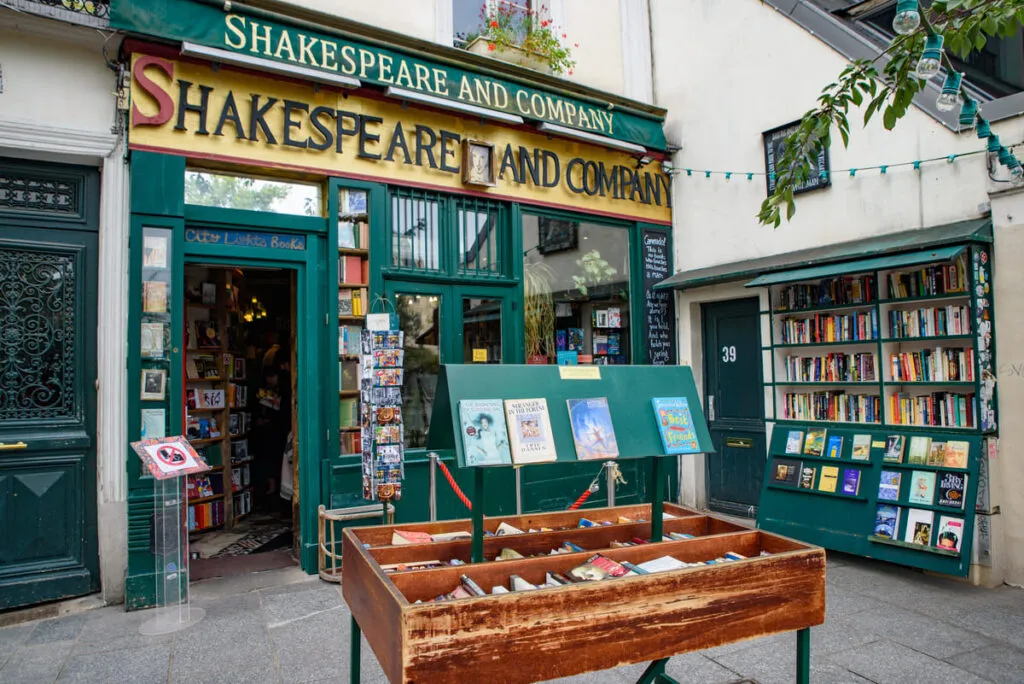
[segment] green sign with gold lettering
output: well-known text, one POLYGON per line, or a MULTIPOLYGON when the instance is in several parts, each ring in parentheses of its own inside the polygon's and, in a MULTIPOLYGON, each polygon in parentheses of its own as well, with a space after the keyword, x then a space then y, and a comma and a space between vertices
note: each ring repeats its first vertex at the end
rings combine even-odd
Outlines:
POLYGON ((424 60, 403 52, 295 27, 232 11, 193 0, 149 0, 143 3, 130 0, 111 0, 111 27, 145 35, 197 43, 212 47, 356 78, 365 83, 407 89, 442 98, 517 115, 533 120, 548 122, 658 150, 667 148, 660 119, 620 111, 609 105, 601 105, 547 91, 530 88, 511 81, 474 73, 445 64, 424 60))

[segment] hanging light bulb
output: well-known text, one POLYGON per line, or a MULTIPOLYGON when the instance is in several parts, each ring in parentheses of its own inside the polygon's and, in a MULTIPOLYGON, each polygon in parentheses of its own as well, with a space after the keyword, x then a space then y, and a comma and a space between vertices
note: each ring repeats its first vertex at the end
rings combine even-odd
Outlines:
POLYGON ((940 69, 943 44, 944 40, 942 35, 934 34, 926 37, 925 47, 921 57, 916 67, 916 73, 919 78, 927 80, 936 75, 940 69))
POLYGON ((1011 178, 1010 179, 1014 186, 1019 186, 1024 185, 1024 166, 1022 166, 1020 162, 1012 153, 1010 156, 1010 164, 1009 169, 1011 178))
POLYGON ((1011 166, 1013 156, 1007 148, 1003 146, 1000 146, 997 152, 998 159, 1000 164, 1001 164, 1009 169, 1011 166))
POLYGON ((987 141, 987 152, 989 168, 993 168, 998 161, 998 152, 1002 146, 998 135, 992 134, 987 141))
POLYGON ((939 110, 945 112, 951 111, 962 106, 964 100, 961 92, 962 74, 951 70, 947 75, 940 96, 937 98, 936 105, 939 110))
POLYGON ((992 135, 989 122, 983 118, 979 117, 976 126, 976 134, 979 139, 985 139, 992 135))
POLYGON ((979 113, 979 106, 977 101, 968 97, 965 101, 961 109, 959 117, 959 123, 961 127, 969 128, 975 125, 975 120, 979 113))
POLYGON ((898 0, 896 7, 896 11, 892 26, 894 31, 898 34, 905 35, 912 33, 917 30, 921 22, 921 18, 918 5, 918 0, 898 0))

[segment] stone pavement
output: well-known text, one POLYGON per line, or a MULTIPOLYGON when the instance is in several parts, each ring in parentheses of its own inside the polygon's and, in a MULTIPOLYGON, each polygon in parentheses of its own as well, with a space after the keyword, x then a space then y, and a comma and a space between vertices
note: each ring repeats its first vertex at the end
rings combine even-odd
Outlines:
MULTIPOLYGON (((207 610, 206 620, 185 631, 161 637, 141 636, 138 629, 148 612, 126 613, 118 606, 0 629, 0 683, 11 684, 26 682, 199 682, 247 684, 348 681, 349 615, 337 587, 288 568, 249 576, 204 581, 193 585, 194 602, 207 610)), ((988 590, 865 559, 830 553, 827 574, 827 618, 824 626, 812 629, 812 681, 819 682, 931 683, 1024 682, 1024 591, 1007 587, 988 590)), ((795 667, 795 634, 785 634, 672 658, 666 671, 684 683, 793 682, 795 667)), ((623 684, 635 681, 644 668, 638 665, 558 681, 565 683, 623 684)), ((386 680, 364 640, 361 681, 376 684, 386 680)), ((460 682, 472 682, 471 672, 460 682)))

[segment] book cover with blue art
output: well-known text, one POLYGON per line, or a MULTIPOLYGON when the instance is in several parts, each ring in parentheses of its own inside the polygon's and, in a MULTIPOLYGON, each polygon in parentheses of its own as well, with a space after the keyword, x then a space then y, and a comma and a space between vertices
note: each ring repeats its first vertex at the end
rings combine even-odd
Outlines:
POLYGON ((652 398, 652 404, 658 425, 659 432, 665 449, 665 454, 699 453, 700 449, 688 404, 688 400, 684 397, 675 397, 671 398, 652 398))
POLYGON ((578 459, 583 460, 593 460, 618 458, 619 452, 606 397, 596 398, 567 400, 572 430, 578 459))
POLYGON ((489 400, 463 400, 459 402, 460 420, 466 467, 511 464, 512 460, 505 419, 503 404, 499 398, 489 400))

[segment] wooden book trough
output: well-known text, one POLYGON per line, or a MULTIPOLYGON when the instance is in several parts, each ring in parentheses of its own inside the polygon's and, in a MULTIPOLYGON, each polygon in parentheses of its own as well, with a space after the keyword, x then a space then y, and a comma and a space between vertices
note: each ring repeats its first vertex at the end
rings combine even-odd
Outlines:
POLYGON ((493 532, 502 521, 523 530, 547 527, 555 531, 484 538, 484 562, 471 564, 471 541, 463 540, 391 546, 393 529, 437 533, 472 529, 470 520, 344 529, 343 537, 343 594, 358 628, 362 630, 390 682, 428 683, 474 681, 491 684, 539 681, 654 660, 641 682, 674 681, 663 674, 665 659, 674 655, 782 632, 800 630, 797 680, 806 681, 810 626, 822 624, 825 616, 825 554, 822 549, 670 504, 664 504, 663 533, 681 532, 693 538, 613 548, 612 543, 651 536, 651 504, 484 519, 485 530, 493 532), (535 585, 543 584, 548 571, 566 574, 598 551, 611 559, 637 564, 667 555, 685 562, 704 562, 736 552, 746 559, 663 572, 491 595, 493 586, 508 587, 511 574, 535 585), (488 595, 442 601, 433 600, 457 588, 464 573, 488 595), (385 572, 380 566, 429 560, 442 561, 442 568, 385 572), (583 548, 584 552, 546 555, 567 540, 583 548), (494 562, 501 548, 512 548, 527 558, 494 562), (579 518, 612 524, 579 529, 579 518), (451 559, 466 561, 466 565, 447 566, 451 559), (617 523, 621 515, 635 522, 617 523))

